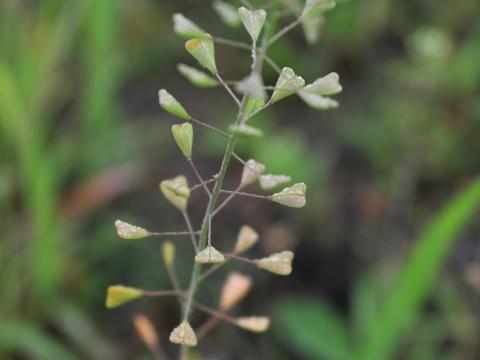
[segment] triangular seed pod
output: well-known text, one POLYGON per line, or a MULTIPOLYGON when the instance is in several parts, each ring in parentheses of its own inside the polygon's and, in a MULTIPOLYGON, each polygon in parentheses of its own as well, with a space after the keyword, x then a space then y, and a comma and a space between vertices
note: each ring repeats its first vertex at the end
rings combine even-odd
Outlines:
POLYGON ((270 102, 275 102, 296 92, 305 86, 305 80, 301 77, 296 75, 294 71, 290 68, 284 67, 281 72, 278 79, 273 92, 270 102))
POLYGON ((195 261, 196 263, 205 264, 210 264, 221 263, 225 262, 225 258, 224 255, 217 250, 212 246, 207 246, 195 256, 195 261))
POLYGON ((199 38, 195 38, 187 41, 185 45, 186 50, 204 67, 210 71, 215 74, 217 71, 215 60, 214 47, 212 38, 205 38, 201 39, 199 38))
POLYGON ((248 185, 256 181, 259 176, 265 171, 265 165, 262 164, 252 159, 251 159, 247 161, 245 166, 244 166, 241 178, 241 186, 243 187, 248 185))
POLYGON ((188 322, 184 320, 180 325, 173 329, 168 339, 173 343, 183 345, 190 347, 195 347, 197 344, 197 338, 195 333, 191 326, 188 322))
POLYGON ((187 204, 190 194, 190 190, 188 186, 187 180, 183 174, 172 179, 165 180, 160 183, 160 189, 164 196, 176 207, 183 212, 186 208, 187 204))
POLYGON ((284 175, 277 175, 267 174, 265 175, 261 175, 259 179, 260 187, 264 190, 270 190, 280 185, 288 182, 292 179, 288 176, 284 175))
POLYGON ((206 88, 215 87, 219 85, 218 81, 213 78, 207 74, 192 67, 184 64, 178 64, 177 67, 178 71, 185 77, 194 85, 202 88, 206 88))
POLYGON ((189 19, 182 14, 178 13, 173 15, 174 31, 179 36, 187 38, 192 38, 196 37, 197 38, 208 37, 209 35, 202 29, 189 19))
POLYGON ((189 123, 185 123, 181 124, 176 124, 172 126, 172 134, 178 146, 184 155, 188 160, 191 159, 192 154, 193 138, 193 126, 189 123))
POLYGON ((305 194, 306 190, 306 185, 303 183, 298 183, 290 187, 285 188, 281 192, 273 194, 271 197, 271 200, 286 206, 298 208, 305 206, 306 202, 305 194))
POLYGON ((252 247, 258 241, 259 237, 258 233, 251 227, 247 225, 241 227, 237 237, 237 240, 233 251, 236 255, 246 251, 252 247))
POLYGON ((120 306, 126 303, 135 299, 143 296, 143 291, 135 288, 127 287, 120 285, 116 285, 114 286, 109 286, 107 290, 107 295, 105 304, 107 308, 112 308, 120 306))
POLYGON ((237 27, 240 23, 240 18, 236 8, 232 5, 228 3, 218 0, 212 2, 212 6, 215 11, 220 17, 224 23, 232 27, 237 27))
POLYGON ((151 236, 151 233, 145 229, 119 220, 115 220, 115 226, 117 233, 120 238, 128 240, 139 239, 151 236))
POLYGON ((237 272, 231 272, 227 278, 223 286, 220 301, 220 309, 224 311, 228 311, 241 301, 245 297, 249 291, 252 285, 252 278, 241 274, 237 272))
POLYGON ((250 35, 253 41, 257 41, 260 32, 265 22, 267 14, 264 10, 260 9, 261 10, 250 10, 244 7, 240 7, 238 10, 239 15, 242 22, 247 31, 250 35))
POLYGON ((284 275, 282 276, 290 275, 292 271, 292 263, 294 256, 293 252, 289 251, 285 251, 273 254, 268 257, 264 258, 258 260, 257 265, 258 268, 263 269, 269 271, 278 275, 284 275))
POLYGON ((250 331, 259 333, 267 331, 270 323, 270 319, 268 317, 260 316, 251 316, 247 317, 243 317, 237 318, 235 322, 237 326, 238 326, 243 329, 250 331))
POLYGON ((190 120, 191 117, 182 105, 169 93, 164 89, 159 90, 159 102, 162 108, 166 111, 176 116, 185 120, 190 120))

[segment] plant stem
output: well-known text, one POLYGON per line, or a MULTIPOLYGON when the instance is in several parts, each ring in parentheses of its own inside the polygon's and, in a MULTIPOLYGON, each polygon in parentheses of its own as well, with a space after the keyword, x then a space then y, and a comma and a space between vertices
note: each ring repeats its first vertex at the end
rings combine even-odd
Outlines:
POLYGON ((199 231, 194 231, 189 229, 189 231, 170 232, 149 232, 150 236, 159 236, 157 237, 164 236, 182 236, 199 234, 201 232, 199 231))
POLYGON ((218 80, 237 104, 240 109, 242 105, 240 101, 236 95, 234 94, 229 85, 225 83, 225 82, 219 74, 218 72, 215 72, 215 75, 218 80))
POLYGON ((211 197, 211 193, 202 177, 199 172, 194 163, 192 159, 188 159, 187 161, 188 161, 194 172, 197 178, 200 182, 205 190, 205 191, 209 197, 211 197))
POLYGON ((227 138, 229 138, 232 136, 225 132, 211 125, 201 121, 195 118, 190 118, 191 121, 196 123, 202 126, 219 134, 227 138))
POLYGON ((267 47, 271 46, 272 44, 284 35, 289 31, 296 27, 299 23, 300 25, 301 18, 299 17, 294 21, 280 30, 267 41, 267 47))
POLYGON ((199 250, 197 240, 192 230, 193 229, 190 218, 186 210, 185 210, 181 212, 183 216, 188 229, 189 229, 190 233, 190 235, 195 252, 196 253, 198 253, 199 250))
POLYGON ((242 192, 238 191, 222 190, 220 191, 223 193, 235 195, 239 195, 243 196, 256 198, 260 199, 269 200, 271 199, 271 196, 267 196, 250 193, 242 192))

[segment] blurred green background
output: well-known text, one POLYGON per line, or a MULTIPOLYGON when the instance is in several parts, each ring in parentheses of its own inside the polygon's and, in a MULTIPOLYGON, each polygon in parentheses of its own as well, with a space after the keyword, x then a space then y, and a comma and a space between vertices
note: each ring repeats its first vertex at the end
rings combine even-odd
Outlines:
MULTIPOLYGON (((236 264, 227 265, 255 277, 254 289, 234 314, 267 314, 273 318, 271 332, 255 336, 223 324, 202 341, 198 351, 206 359, 479 359, 480 225, 476 206, 480 201, 480 26, 478 0, 439 1, 429 0, 342 1, 327 16, 319 43, 309 47, 298 28, 273 46, 270 55, 282 66, 291 66, 309 82, 332 71, 339 72, 344 90, 337 98, 340 109, 321 112, 308 108, 296 96, 284 100, 254 121, 267 135, 261 140, 239 142, 238 153, 265 163, 272 172, 290 174, 293 182, 304 181, 309 185, 308 205, 297 212, 262 202, 237 200, 228 206, 217 222, 215 234, 218 244, 231 244, 241 224, 250 224, 262 234, 253 257, 287 248, 295 250, 294 274, 283 279, 236 264)), ((225 129, 235 114, 230 99, 221 89, 205 90, 192 88, 176 71, 177 62, 194 64, 172 30, 171 14, 181 12, 214 35, 247 41, 246 31, 223 26, 208 1, 112 0, 0 0, 0 359, 150 359, 133 328, 131 315, 141 311, 151 318, 169 355, 176 353, 166 339, 179 318, 174 300, 143 300, 108 312, 103 305, 106 286, 119 283, 150 289, 170 287, 161 258, 159 239, 134 242, 119 241, 112 224, 118 218, 161 231, 183 228, 182 219, 158 192, 158 181, 184 172, 194 184, 195 180, 170 136, 171 117, 158 107, 157 90, 166 87, 202 120, 225 129)), ((217 171, 224 144, 224 139, 198 128, 195 140, 195 159, 205 177, 217 171)), ((249 52, 217 45, 217 62, 225 79, 242 79, 249 65, 249 52)), ((206 303, 215 304, 226 271, 220 271, 205 284, 198 296, 206 303)), ((177 265, 181 281, 186 285, 191 271, 189 242, 179 242, 177 265)), ((233 162, 225 186, 233 189, 243 169, 233 162)), ((192 214, 195 224, 200 224, 205 199, 198 195, 192 214)), ((277 75, 266 67, 265 83, 274 84, 277 75)))

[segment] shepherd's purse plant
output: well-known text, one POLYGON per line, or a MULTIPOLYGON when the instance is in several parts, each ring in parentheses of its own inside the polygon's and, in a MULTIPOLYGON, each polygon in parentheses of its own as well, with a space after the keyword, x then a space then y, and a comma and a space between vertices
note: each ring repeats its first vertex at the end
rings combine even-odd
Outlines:
MULTIPOLYGON (((192 257, 192 270, 190 282, 186 288, 179 282, 175 267, 175 246, 173 241, 165 241, 162 246, 163 259, 172 284, 172 289, 146 290, 119 285, 111 286, 107 289, 106 307, 113 308, 142 297, 176 297, 182 309, 178 326, 171 330, 169 339, 172 343, 181 345, 180 359, 186 358, 190 347, 195 347, 203 336, 221 320, 248 331, 263 332, 269 328, 270 319, 265 316, 232 317, 228 313, 248 292, 252 285, 251 277, 235 272, 228 275, 222 289, 218 309, 198 303, 195 298, 196 291, 209 276, 229 261, 239 261, 277 275, 286 276, 292 272, 293 252, 286 250, 254 260, 243 255, 258 241, 259 235, 252 227, 245 225, 240 228, 235 243, 230 250, 220 249, 212 234, 216 216, 232 199, 239 196, 268 201, 292 208, 305 207, 307 186, 301 182, 285 187, 291 180, 290 176, 282 174, 271 174, 266 171, 268 167, 254 159, 244 160, 235 153, 235 143, 239 137, 261 138, 264 134, 261 130, 251 125, 256 115, 287 97, 296 94, 311 107, 318 109, 328 109, 338 107, 337 102, 330 97, 342 90, 337 73, 330 73, 315 80, 309 84, 291 68, 279 66, 268 54, 269 47, 289 31, 299 25, 303 28, 308 43, 317 41, 324 13, 335 6, 335 0, 314 0, 267 1, 263 9, 256 9, 246 0, 239 9, 228 3, 215 0, 212 7, 227 25, 234 27, 243 25, 250 39, 249 43, 231 40, 213 36, 181 14, 173 14, 174 31, 180 36, 186 38, 185 48, 203 70, 184 64, 178 64, 178 71, 195 86, 202 88, 223 87, 238 109, 237 115, 228 129, 223 130, 198 119, 187 109, 166 89, 159 90, 159 102, 161 107, 182 122, 172 126, 172 136, 199 182, 190 187, 184 174, 160 181, 160 190, 164 196, 179 212, 185 222, 187 230, 182 232, 156 232, 117 219, 115 225, 118 236, 126 240, 133 240, 156 236, 160 237, 189 236, 195 253, 192 257), (225 151, 218 172, 207 178, 203 177, 192 159, 194 132, 198 127, 202 127, 225 138, 225 151), (251 58, 250 73, 238 81, 225 81, 221 75, 215 57, 215 44, 232 46, 247 50, 251 58), (199 231, 195 229, 188 210, 190 196, 193 191, 204 191, 208 200, 199 231), (232 158, 243 165, 243 171, 236 188, 229 190, 222 188, 232 158), (264 86, 262 71, 265 62, 279 74, 275 86, 264 86), (206 313, 211 319, 198 327, 192 325, 190 319, 194 309, 206 313), (270 196, 244 191, 257 181, 262 190, 269 191, 270 196), (287 16, 294 16, 295 20, 277 31, 277 25, 287 16), (275 190, 282 185, 283 190, 275 190)), ((156 337, 147 318, 136 318, 135 324, 140 334, 155 356, 160 358, 156 337)))

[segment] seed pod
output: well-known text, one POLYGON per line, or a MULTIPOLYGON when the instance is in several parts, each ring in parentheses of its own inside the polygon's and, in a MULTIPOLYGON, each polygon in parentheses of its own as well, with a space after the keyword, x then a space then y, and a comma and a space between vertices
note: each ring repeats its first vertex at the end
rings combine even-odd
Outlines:
POLYGON ((240 7, 238 10, 239 15, 242 22, 247 31, 250 35, 253 41, 257 40, 260 32, 265 22, 267 14, 264 10, 260 9, 261 10, 250 10, 244 7, 240 7))
POLYGON ((251 248, 258 241, 259 235, 254 229, 247 225, 241 227, 237 237, 237 240, 233 252, 237 254, 244 252, 251 248))
POLYGON ((162 108, 166 111, 178 117, 188 121, 191 117, 182 105, 169 93, 164 89, 159 90, 159 102, 162 108))
POLYGON ((185 45, 186 50, 204 67, 210 71, 215 74, 217 71, 215 60, 213 40, 210 38, 205 38, 201 39, 199 38, 195 38, 187 41, 185 45))
POLYGON ((192 67, 184 64, 178 64, 177 67, 178 71, 185 77, 193 84, 197 86, 202 88, 206 88, 215 87, 219 85, 218 81, 213 78, 207 74, 192 67))
POLYGON ((236 8, 232 5, 228 3, 219 0, 215 0, 212 4, 213 8, 220 17, 224 23, 232 27, 237 27, 240 23, 240 18, 236 8))
POLYGON ((175 258, 175 246, 173 242, 169 241, 165 241, 162 245, 162 254, 165 265, 168 268, 172 266, 175 258))
POLYGON ((239 135, 246 138, 251 137, 259 138, 263 137, 263 131, 257 128, 244 124, 238 125, 234 124, 229 126, 229 131, 234 134, 239 135))
POLYGON ((135 288, 127 287, 120 285, 114 286, 109 286, 107 290, 106 305, 107 308, 112 308, 120 306, 130 301, 143 296, 143 291, 135 288))
POLYGON ((270 190, 276 187, 281 184, 283 184, 290 181, 292 179, 288 176, 284 175, 276 175, 269 174, 265 175, 261 175, 259 179, 260 187, 264 190, 270 190))
POLYGON ((187 38, 191 38, 195 37, 200 38, 204 37, 209 36, 206 32, 182 14, 177 13, 173 15, 174 31, 179 36, 187 38))
POLYGON ((260 316, 250 316, 248 317, 243 317, 237 318, 235 322, 237 326, 238 326, 246 330, 259 333, 261 332, 265 332, 268 328, 270 323, 270 319, 268 317, 260 316))
POLYGON ((158 337, 157 333, 152 323, 145 315, 141 314, 136 314, 133 319, 134 325, 138 334, 142 340, 150 350, 154 352, 159 346, 158 337))
POLYGON ((284 67, 281 72, 278 79, 273 92, 270 102, 275 102, 294 93, 304 87, 305 83, 304 79, 301 77, 296 75, 294 71, 290 68, 284 67))
POLYGON ((303 17, 310 13, 312 11, 317 11, 321 13, 334 8, 336 5, 336 0, 306 0, 304 8, 302 12, 301 17, 303 17))
POLYGON ((252 159, 251 159, 247 161, 245 166, 244 166, 241 178, 241 186, 243 187, 248 185, 256 181, 259 176, 265 171, 265 165, 259 163, 252 159))
POLYGON ((145 229, 119 220, 115 220, 115 226, 118 236, 123 239, 128 240, 140 239, 143 238, 148 237, 152 234, 145 229))
POLYGON ((188 322, 184 320, 180 325, 173 329, 169 337, 170 342, 183 345, 190 347, 195 347, 197 344, 197 338, 195 333, 191 326, 188 322))
POLYGON ((160 189, 165 197, 176 207, 181 211, 185 211, 190 194, 190 190, 186 179, 184 175, 180 175, 172 179, 165 180, 160 183, 160 189))
POLYGON ((271 200, 286 206, 298 208, 305 206, 306 202, 305 194, 306 190, 306 185, 303 183, 298 183, 290 187, 285 188, 281 192, 273 194, 271 197, 271 200))
POLYGON ((172 126, 172 134, 178 146, 184 155, 187 159, 187 160, 191 159, 192 154, 193 138, 193 126, 189 123, 184 123, 182 124, 176 124, 172 126))
POLYGON ((225 262, 225 258, 224 255, 217 250, 212 246, 207 246, 195 256, 195 262, 201 264, 210 264, 221 263, 225 262))
POLYGON ((252 285, 252 278, 241 274, 237 272, 231 272, 227 278, 223 286, 220 301, 220 309, 224 311, 228 311, 241 301, 245 297, 249 291, 252 285))
POLYGON ((273 254, 268 257, 264 258, 258 260, 257 265, 258 268, 266 270, 276 274, 285 276, 290 274, 292 271, 292 263, 294 256, 293 252, 289 251, 281 251, 283 252, 273 254))
POLYGON ((254 73, 241 80, 235 84, 235 90, 245 95, 251 96, 256 99, 266 99, 267 95, 264 88, 264 84, 262 79, 260 75, 256 73, 254 73))

